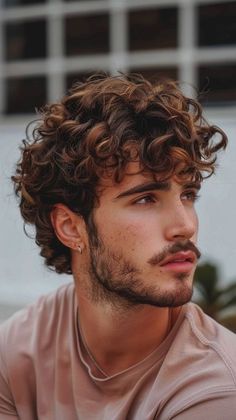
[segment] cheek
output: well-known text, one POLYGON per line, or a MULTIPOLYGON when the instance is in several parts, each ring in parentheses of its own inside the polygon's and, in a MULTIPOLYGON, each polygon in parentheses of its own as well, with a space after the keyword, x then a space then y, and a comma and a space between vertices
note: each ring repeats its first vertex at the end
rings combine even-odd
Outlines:
POLYGON ((133 218, 123 217, 116 218, 112 215, 106 215, 98 224, 98 229, 99 235, 107 246, 112 245, 117 248, 125 248, 130 247, 134 248, 138 243, 148 235, 147 228, 137 220, 134 221, 133 218))
POLYGON ((194 219, 193 223, 195 224, 195 235, 194 235, 197 239, 199 227, 199 221, 197 213, 194 214, 194 219))
POLYGON ((119 247, 126 247, 131 244, 135 245, 140 241, 144 234, 143 229, 138 228, 136 225, 130 224, 124 224, 120 221, 111 225, 110 226, 109 221, 103 228, 100 232, 103 239, 108 243, 112 243, 119 247))
POLYGON ((161 229, 161 223, 160 219, 156 217, 156 212, 148 212, 136 214, 133 212, 124 211, 119 213, 116 209, 111 209, 105 213, 98 209, 95 221, 98 229, 98 233, 107 248, 111 247, 115 251, 124 253, 127 255, 135 254, 136 258, 141 258, 141 253, 145 259, 145 257, 150 257, 150 253, 152 254, 162 247, 164 241, 161 229), (120 217, 115 217, 116 214, 120 217))
POLYGON ((140 222, 140 220, 126 222, 126 221, 120 219, 111 226, 108 222, 104 227, 102 235, 104 242, 109 250, 109 246, 118 252, 134 258, 136 262, 149 259, 151 255, 159 251, 164 245, 161 240, 161 234, 159 231, 159 227, 155 227, 153 223, 148 223, 140 222))

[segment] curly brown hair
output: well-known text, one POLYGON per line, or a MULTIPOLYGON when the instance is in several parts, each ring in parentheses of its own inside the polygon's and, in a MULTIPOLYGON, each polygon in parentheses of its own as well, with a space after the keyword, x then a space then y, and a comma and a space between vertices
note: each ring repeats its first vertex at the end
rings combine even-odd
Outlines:
POLYGON ((41 112, 42 117, 33 130, 31 139, 23 140, 21 160, 17 163, 16 174, 11 178, 14 182, 16 194, 20 197, 20 209, 25 223, 34 224, 36 229, 36 242, 41 248, 41 254, 45 259, 45 263, 59 273, 71 274, 71 251, 58 240, 51 223, 50 216, 53 206, 57 203, 62 203, 83 217, 88 227, 92 212, 99 198, 97 192, 100 178, 106 174, 112 178, 114 182, 121 182, 128 162, 139 159, 144 170, 153 171, 159 178, 167 179, 175 173, 179 176, 187 176, 200 182, 215 171, 216 152, 226 146, 227 140, 225 133, 216 126, 209 125, 202 116, 202 109, 198 102, 183 95, 175 82, 168 81, 152 84, 139 75, 109 77, 94 75, 83 83, 77 83, 60 102, 46 106, 41 112))

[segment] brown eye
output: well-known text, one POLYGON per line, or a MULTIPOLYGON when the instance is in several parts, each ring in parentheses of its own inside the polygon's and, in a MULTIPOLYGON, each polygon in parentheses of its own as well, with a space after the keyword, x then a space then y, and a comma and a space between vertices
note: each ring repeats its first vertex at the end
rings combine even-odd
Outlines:
POLYGON ((198 192, 194 190, 192 191, 185 191, 187 192, 183 193, 182 198, 188 201, 193 202, 197 201, 197 200, 200 196, 196 193, 198 192))
POLYGON ((147 195, 145 196, 138 198, 140 199, 135 200, 134 204, 138 204, 143 205, 152 203, 156 202, 156 198, 155 198, 151 195, 147 195))

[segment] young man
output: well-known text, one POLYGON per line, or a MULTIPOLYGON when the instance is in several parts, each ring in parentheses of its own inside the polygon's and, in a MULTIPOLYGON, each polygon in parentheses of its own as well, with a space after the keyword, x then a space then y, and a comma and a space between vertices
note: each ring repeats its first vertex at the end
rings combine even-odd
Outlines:
POLYGON ((138 76, 128 77, 122 76, 104 78, 95 77, 82 84, 77 84, 61 102, 46 107, 41 121, 33 133, 33 140, 25 142, 14 179, 16 191, 20 198, 20 209, 25 222, 36 226, 36 241, 47 264, 59 273, 73 274, 74 281, 18 313, 2 325, 0 331, 0 419, 7 420, 19 418, 23 420, 86 420, 90 419, 107 420, 175 420, 223 419, 235 420, 236 406, 236 337, 203 313, 198 306, 191 303, 193 276, 200 253, 197 247, 198 221, 194 206, 202 180, 214 172, 217 151, 226 146, 226 136, 218 127, 208 125, 202 117, 200 104, 185 97, 173 82, 165 82, 153 85, 138 76))

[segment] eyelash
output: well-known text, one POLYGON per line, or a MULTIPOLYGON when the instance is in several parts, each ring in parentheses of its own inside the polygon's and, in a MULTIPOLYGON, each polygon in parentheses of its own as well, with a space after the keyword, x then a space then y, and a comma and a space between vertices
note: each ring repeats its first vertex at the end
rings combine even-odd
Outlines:
POLYGON ((141 205, 150 204, 150 202, 154 203, 155 201, 156 203, 156 198, 152 195, 150 194, 148 194, 135 200, 133 204, 141 205), (142 200, 145 200, 143 199, 148 199, 152 201, 150 201, 145 203, 138 203, 142 200))
POLYGON ((187 191, 184 193, 182 193, 186 196, 190 196, 192 197, 188 199, 188 201, 195 202, 200 198, 200 196, 197 192, 193 190, 194 191, 187 191))
MULTIPOLYGON (((146 205, 157 202, 158 201, 156 197, 155 196, 151 194, 148 194, 144 196, 137 199, 132 204, 143 205, 147 204, 146 205), (141 200, 144 200, 147 199, 150 201, 144 203, 140 203, 141 200)), ((195 191, 187 191, 182 194, 182 195, 188 197, 187 200, 188 201, 195 203, 200 197, 200 195, 195 191)))

